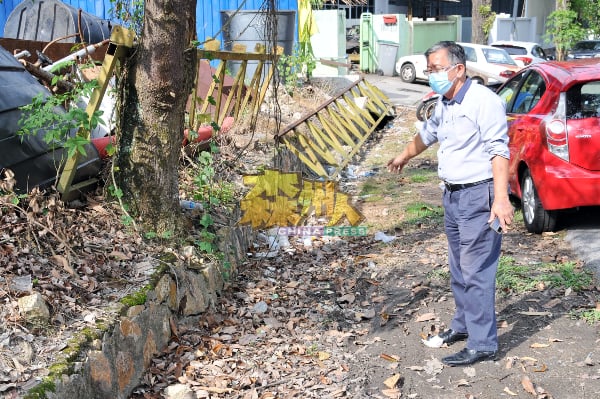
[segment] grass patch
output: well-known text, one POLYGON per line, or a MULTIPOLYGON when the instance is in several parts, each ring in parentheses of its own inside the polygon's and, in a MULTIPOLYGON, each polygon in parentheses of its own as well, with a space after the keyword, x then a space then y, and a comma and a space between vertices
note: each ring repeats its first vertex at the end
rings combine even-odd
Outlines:
POLYGON ((434 280, 449 281, 450 279, 450 273, 449 269, 445 268, 436 268, 426 274, 427 278, 427 279, 434 280))
POLYGON ((430 222, 433 221, 442 221, 444 213, 442 207, 438 206, 433 206, 429 204, 421 202, 415 202, 407 205, 406 210, 406 217, 404 223, 415 225, 416 224, 421 224, 426 221, 430 222))
POLYGON ((552 287, 559 287, 570 288, 577 292, 589 287, 593 282, 592 274, 589 272, 577 267, 574 262, 565 262, 567 263, 555 264, 551 264, 549 267, 551 273, 545 277, 552 287))
POLYGON ((522 223, 524 222, 522 210, 518 209, 514 212, 513 224, 522 223))
POLYGON ((425 170, 413 170, 415 169, 407 171, 407 175, 411 183, 426 183, 438 178, 437 172, 433 171, 425 170))
POLYGON ((512 293, 517 294, 521 294, 525 292, 532 291, 537 288, 539 281, 531 277, 531 267, 523 265, 516 264, 514 258, 510 257, 501 257, 499 261, 498 269, 496 277, 496 281, 497 291, 499 291, 507 294, 512 293))
POLYGON ((397 182, 388 180, 383 182, 374 178, 370 178, 365 180, 360 189, 359 196, 362 197, 365 202, 375 202, 380 201, 386 196, 398 189, 397 182))
POLYGON ((559 263, 539 264, 529 266, 516 264, 514 258, 510 257, 501 257, 499 262, 496 280, 497 289, 501 292, 507 294, 520 294, 531 291, 542 289, 546 287, 561 288, 565 289, 570 288, 575 291, 580 291, 590 286, 594 282, 591 273, 578 267, 572 262, 559 263))
POLYGON ((368 178, 370 179, 365 180, 361 188, 359 195, 381 195, 390 192, 390 191, 398 188, 396 181, 387 181, 383 184, 379 180, 372 178, 368 178))
POLYGON ((578 313, 574 316, 577 318, 584 320, 587 324, 592 325, 599 323, 600 323, 600 309, 590 309, 578 313))
POLYGON ((404 206, 402 210, 402 221, 394 226, 395 229, 410 231, 414 229, 420 229, 439 228, 439 226, 443 225, 444 212, 443 207, 422 202, 413 202, 404 206))

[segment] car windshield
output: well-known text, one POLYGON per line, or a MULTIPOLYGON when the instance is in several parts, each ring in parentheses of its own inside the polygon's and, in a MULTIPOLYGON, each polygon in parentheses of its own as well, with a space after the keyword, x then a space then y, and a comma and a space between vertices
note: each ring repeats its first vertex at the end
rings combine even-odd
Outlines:
POLYGON ((496 49, 486 48, 482 50, 487 62, 491 63, 500 64, 505 64, 516 65, 513 59, 509 56, 507 52, 501 49, 496 49))
POLYGON ((494 47, 500 48, 505 50, 508 54, 513 55, 526 55, 528 50, 524 49, 526 48, 509 45, 491 45, 494 47))
POLYGON ((590 41, 585 41, 576 43, 572 50, 596 50, 600 49, 600 42, 590 41))

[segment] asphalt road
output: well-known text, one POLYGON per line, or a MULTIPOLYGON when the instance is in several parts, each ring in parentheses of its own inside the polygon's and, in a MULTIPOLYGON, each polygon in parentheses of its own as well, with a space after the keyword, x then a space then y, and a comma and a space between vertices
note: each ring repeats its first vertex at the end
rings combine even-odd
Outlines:
POLYGON ((411 84, 403 82, 398 76, 382 76, 374 74, 367 74, 364 76, 367 81, 380 89, 391 101, 395 106, 403 106, 416 107, 424 96, 431 91, 430 87, 425 82, 421 83, 419 82, 411 84))
MULTIPOLYGON (((600 207, 591 207, 561 212, 559 218, 559 231, 566 231, 565 239, 569 242, 575 253, 596 276, 600 282, 600 207)), ((382 76, 368 73, 365 78, 368 82, 376 86, 386 94, 394 105, 399 106, 416 107, 423 96, 431 91, 426 82, 410 84, 404 83, 398 76, 382 76)))

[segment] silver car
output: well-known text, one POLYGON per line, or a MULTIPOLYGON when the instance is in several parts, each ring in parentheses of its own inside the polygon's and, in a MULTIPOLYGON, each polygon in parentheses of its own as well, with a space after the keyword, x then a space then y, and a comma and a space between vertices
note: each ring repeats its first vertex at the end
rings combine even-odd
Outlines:
POLYGON ((538 43, 521 41, 497 41, 491 44, 491 46, 504 49, 515 61, 519 66, 523 67, 532 64, 542 62, 553 59, 554 58, 547 54, 544 50, 538 43))

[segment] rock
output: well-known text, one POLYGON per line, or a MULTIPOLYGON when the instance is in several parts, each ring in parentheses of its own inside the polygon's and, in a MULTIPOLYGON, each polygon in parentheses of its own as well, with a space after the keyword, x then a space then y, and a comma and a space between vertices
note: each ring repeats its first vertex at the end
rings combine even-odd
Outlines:
POLYGON ((17 276, 13 277, 10 281, 10 289, 15 291, 22 292, 30 292, 33 288, 32 279, 31 275, 25 275, 23 276, 17 276))
POLYGON ((195 396, 190 388, 183 384, 177 384, 169 386, 165 389, 164 394, 166 399, 195 399, 195 396))
POLYGON ((21 313, 28 321, 49 321, 50 313, 45 301, 40 293, 34 293, 34 294, 22 297, 18 299, 18 306, 21 313))

